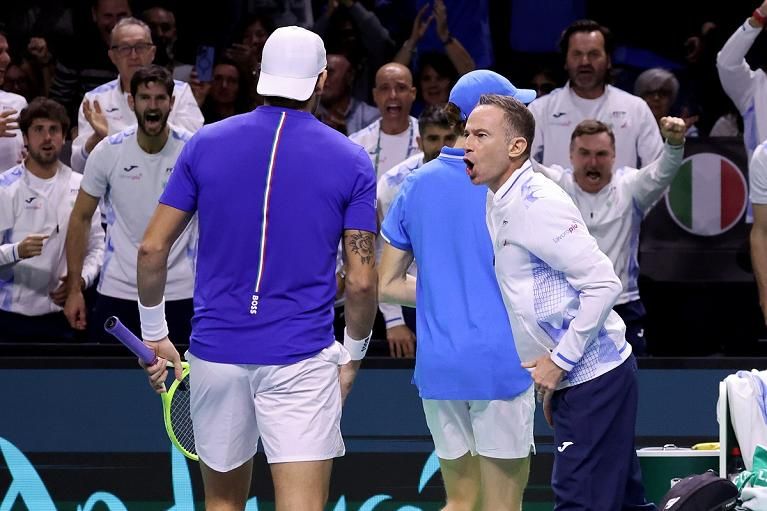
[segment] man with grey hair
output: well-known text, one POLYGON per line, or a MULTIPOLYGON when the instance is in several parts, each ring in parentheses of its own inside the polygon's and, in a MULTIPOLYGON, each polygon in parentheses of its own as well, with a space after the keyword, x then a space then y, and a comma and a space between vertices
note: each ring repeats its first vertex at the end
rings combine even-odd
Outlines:
MULTIPOLYGON (((128 105, 128 99, 131 79, 136 70, 153 62, 156 49, 152 41, 150 28, 143 22, 133 17, 127 17, 120 20, 112 29, 108 54, 110 59, 118 69, 118 78, 87 92, 81 104, 78 115, 78 137, 73 141, 71 166, 73 170, 83 173, 88 156, 93 149, 103 138, 121 131, 137 122, 135 115, 128 105)), ((188 84, 176 80, 173 93, 174 105, 168 123, 194 133, 203 125, 204 119, 188 84)))
MULTIPOLYGON (((644 70, 637 78, 634 84, 634 94, 640 97, 646 102, 662 131, 661 119, 670 115, 672 107, 675 103, 679 92, 680 85, 678 79, 668 70, 658 67, 644 70)), ((698 115, 683 115, 686 128, 685 135, 695 137, 699 135, 695 123, 698 119, 698 115)))

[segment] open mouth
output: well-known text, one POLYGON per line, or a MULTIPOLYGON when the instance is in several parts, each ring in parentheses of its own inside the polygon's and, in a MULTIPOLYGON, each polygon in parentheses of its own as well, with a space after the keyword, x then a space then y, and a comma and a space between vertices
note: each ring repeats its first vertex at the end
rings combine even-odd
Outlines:
POLYGON ((159 124, 162 118, 162 114, 159 112, 148 112, 144 114, 144 119, 147 125, 155 125, 159 124))
POLYGON ((399 105, 387 105, 385 108, 386 112, 389 113, 398 114, 402 111, 402 107, 399 105))
POLYGON ((585 175, 587 179, 593 182, 599 182, 601 179, 601 173, 597 171, 587 171, 585 175))
POLYGON ((467 158, 464 158, 464 162, 466 166, 466 172, 468 176, 473 178, 474 176, 474 171, 473 173, 474 165, 476 164, 467 158))

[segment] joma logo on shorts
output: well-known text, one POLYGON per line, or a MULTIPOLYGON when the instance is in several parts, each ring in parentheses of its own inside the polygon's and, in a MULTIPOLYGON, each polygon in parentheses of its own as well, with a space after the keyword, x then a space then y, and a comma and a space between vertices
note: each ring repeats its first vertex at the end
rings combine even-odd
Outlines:
POLYGON ((573 233, 578 227, 578 224, 575 224, 575 223, 570 226, 563 232, 557 236, 552 239, 554 243, 557 243, 563 239, 569 234, 573 233))

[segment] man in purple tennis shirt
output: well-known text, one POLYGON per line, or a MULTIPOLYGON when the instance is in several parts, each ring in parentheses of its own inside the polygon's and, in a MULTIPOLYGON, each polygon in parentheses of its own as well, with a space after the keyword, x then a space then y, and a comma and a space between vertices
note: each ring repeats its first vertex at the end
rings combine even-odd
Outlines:
POLYGON ((139 250, 138 280, 143 340, 164 359, 147 369, 153 387, 160 393, 167 372, 165 359, 174 362, 178 378, 180 357, 167 335, 163 309, 167 251, 193 214, 198 214, 199 236, 192 329, 188 358, 191 366, 191 409, 208 510, 243 510, 249 492, 253 458, 260 437, 272 472, 278 510, 322 511, 327 500, 332 459, 345 453, 340 431, 341 408, 368 344, 376 308, 374 238, 376 229, 375 172, 365 151, 311 115, 327 77, 325 49, 319 36, 296 26, 277 29, 265 44, 258 91, 266 99, 263 107, 202 128, 182 151, 139 250), (336 250, 342 235, 346 262, 346 327, 343 347, 332 335, 336 250))

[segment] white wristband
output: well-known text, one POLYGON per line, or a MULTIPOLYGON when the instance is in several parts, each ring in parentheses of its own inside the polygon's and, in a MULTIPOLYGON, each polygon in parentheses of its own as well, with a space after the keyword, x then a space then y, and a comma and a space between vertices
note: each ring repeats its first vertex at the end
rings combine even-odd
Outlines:
POLYGON ((350 337, 346 327, 344 330, 344 342, 343 344, 349 353, 353 361, 358 361, 364 359, 372 335, 372 331, 364 338, 360 340, 356 340, 350 337))
POLYGON ((149 341, 158 341, 168 336, 168 328, 165 316, 165 300, 163 296, 162 301, 157 305, 150 307, 146 307, 138 300, 138 305, 141 327, 142 339, 149 341))

